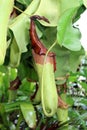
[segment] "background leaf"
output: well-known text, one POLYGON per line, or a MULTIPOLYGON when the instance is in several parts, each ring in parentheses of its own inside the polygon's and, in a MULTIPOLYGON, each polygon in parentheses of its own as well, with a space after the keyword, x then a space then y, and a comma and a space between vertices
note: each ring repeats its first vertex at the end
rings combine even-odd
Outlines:
MULTIPOLYGON (((57 44, 52 48, 51 52, 52 50, 56 55, 56 65, 57 71, 56 69, 55 75, 56 79, 58 77, 64 77, 70 72, 76 72, 77 69, 81 59, 84 54, 84 50, 82 47, 81 50, 77 51, 72 51, 64 47, 57 44)), ((57 32, 56 28, 46 28, 46 29, 43 33, 43 37, 42 36, 41 40, 43 39, 43 42, 48 49, 52 44, 53 44, 56 39, 56 30, 57 32)), ((65 80, 63 81, 58 81, 58 84, 61 83, 65 82, 65 80)))
POLYGON ((58 0, 52 1, 54 0, 50 0, 44 1, 46 0, 41 0, 41 2, 36 12, 34 13, 42 16, 45 16, 50 22, 50 24, 47 23, 42 21, 40 22, 45 26, 52 26, 50 27, 55 26, 57 26, 58 22, 60 18, 60 17, 64 11, 74 7, 75 9, 75 7, 79 7, 82 3, 82 0, 71 0, 71 2, 68 2, 68 0, 58 0))
POLYGON ((36 14, 40 15, 41 16, 45 16, 50 22, 50 24, 49 24, 45 22, 41 21, 42 24, 46 26, 56 26, 60 15, 60 1, 58 0, 52 1, 54 0, 41 0, 39 7, 35 13, 36 14))
POLYGON ((74 14, 76 13, 77 9, 78 8, 72 8, 64 12, 62 16, 61 15, 60 19, 58 23, 57 32, 57 36, 58 44, 60 44, 60 45, 65 47, 73 51, 77 51, 81 49, 80 37, 80 33, 78 29, 74 28, 72 25, 72 19, 74 14))
POLYGON ((62 14, 67 10, 71 8, 75 8, 81 6, 83 2, 82 0, 71 0, 69 3, 68 0, 60 0, 61 2, 60 1, 61 5, 61 12, 62 14))

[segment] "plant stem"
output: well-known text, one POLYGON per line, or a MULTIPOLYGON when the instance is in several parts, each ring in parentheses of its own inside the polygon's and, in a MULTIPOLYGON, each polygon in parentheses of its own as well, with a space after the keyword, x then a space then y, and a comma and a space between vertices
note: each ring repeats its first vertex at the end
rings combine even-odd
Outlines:
POLYGON ((17 124, 16 130, 19 130, 21 122, 22 122, 23 118, 22 114, 20 113, 22 112, 20 112, 17 124))

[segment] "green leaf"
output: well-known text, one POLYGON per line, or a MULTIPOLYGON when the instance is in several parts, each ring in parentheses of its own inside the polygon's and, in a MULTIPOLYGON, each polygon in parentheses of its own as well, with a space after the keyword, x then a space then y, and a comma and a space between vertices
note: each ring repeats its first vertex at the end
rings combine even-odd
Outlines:
POLYGON ((74 103, 74 101, 72 97, 68 95, 66 97, 66 101, 68 105, 72 106, 74 103))
POLYGON ((58 44, 67 48, 73 51, 77 51, 81 49, 80 37, 80 33, 79 30, 73 27, 72 26, 72 19, 74 14, 76 13, 77 9, 78 8, 71 8, 69 9, 63 13, 63 14, 60 18, 59 22, 58 23, 57 32, 57 36, 58 44))
POLYGON ((0 65, 0 72, 5 73, 8 71, 7 67, 2 65, 1 67, 0 65))
MULTIPOLYGON (((15 19, 13 20, 15 20, 9 27, 13 33, 15 39, 18 46, 20 52, 26 52, 27 50, 26 45, 28 44, 29 38, 28 34, 29 30, 28 32, 29 26, 29 19, 25 14, 23 18, 21 18, 21 15, 19 16, 15 19)), ((23 17, 23 14, 22 15, 23 17)))
POLYGON ((24 5, 28 6, 32 0, 17 0, 18 2, 24 5))
POLYGON ((80 101, 80 103, 81 103, 86 106, 87 106, 87 100, 84 98, 83 97, 80 101))
MULTIPOLYGON (((63 77, 70 73, 71 72, 76 72, 77 69, 79 64, 80 64, 81 56, 85 55, 84 54, 84 52, 83 48, 79 51, 73 52, 75 51, 71 51, 65 48, 57 46, 56 45, 54 49, 53 49, 56 54, 56 61, 57 65, 56 63, 57 69, 55 73, 55 76, 58 77, 63 77)), ((61 84, 63 81, 62 79, 61 84)), ((59 84, 59 81, 58 82, 59 84)))
POLYGON ((9 68, 11 67, 8 68, 9 72, 10 81, 14 80, 17 76, 17 69, 15 68, 9 68))
POLYGON ((6 112, 5 109, 4 105, 0 103, 0 115, 4 125, 8 127, 9 125, 8 117, 6 112))
POLYGON ((62 13, 71 8, 75 8, 81 6, 83 2, 82 0, 70 0, 70 2, 67 1, 69 0, 60 0, 61 2, 60 1, 61 5, 61 13, 62 13))
MULTIPOLYGON (((28 96, 32 97, 31 96, 32 94, 35 90, 35 86, 36 88, 35 83, 31 82, 30 83, 27 79, 23 79, 22 82, 22 83, 19 89, 22 94, 23 92, 23 95, 28 96)), ((29 100, 29 97, 28 98, 29 100)))
POLYGON ((45 22, 41 21, 42 24, 46 26, 56 26, 60 15, 60 1, 58 0, 41 0, 41 1, 40 5, 38 9, 35 13, 36 14, 40 15, 41 16, 45 16, 50 22, 50 24, 49 24, 45 22))
POLYGON ((80 51, 73 52, 75 51, 71 51, 70 56, 69 63, 70 67, 70 71, 74 72, 72 73, 76 72, 77 69, 79 64, 81 63, 81 60, 85 53, 83 48, 82 47, 80 51))
POLYGON ((14 3, 14 0, 10 0, 6 1, 4 0, 0 0, 0 64, 1 66, 4 62, 5 57, 7 48, 7 41, 6 40, 7 36, 7 32, 9 20, 10 15, 12 11, 14 3))
POLYGON ((87 0, 83 0, 83 3, 87 9, 87 0))
POLYGON ((77 130, 79 129, 74 126, 70 125, 69 125, 69 130, 77 130))
MULTIPOLYGON (((28 64, 21 63, 18 67, 18 76, 19 76, 21 80, 26 77, 27 78, 32 79, 32 81, 37 81, 38 79, 37 74, 34 68, 32 67, 28 64)), ((27 62, 27 61, 26 60, 26 62, 27 62)))
POLYGON ((29 103, 21 103, 20 105, 22 113, 27 124, 30 128, 35 128, 36 124, 36 115, 33 105, 29 103))
POLYGON ((86 82, 82 82, 80 83, 83 89, 85 89, 86 95, 87 93, 87 83, 86 82))
POLYGON ((68 112, 69 116, 69 117, 73 119, 74 118, 78 118, 79 114, 77 110, 73 110, 71 107, 68 112))
POLYGON ((45 16, 50 22, 50 24, 49 24, 45 22, 41 21, 42 24, 46 26, 57 26, 59 20, 61 15, 64 11, 69 9, 72 8, 78 7, 82 4, 82 0, 71 0, 69 3, 68 0, 41 0, 40 7, 39 5, 38 10, 34 13, 42 16, 45 16))
POLYGON ((43 40, 43 44, 45 44, 45 45, 47 48, 50 48, 51 45, 54 43, 56 39, 57 29, 56 27, 50 27, 50 28, 47 28, 43 31, 43 36, 41 40, 43 40), (46 44, 45 43, 46 43, 46 44))
POLYGON ((13 67, 17 67, 19 65, 21 56, 21 53, 15 39, 13 39, 10 50, 10 66, 13 67))
POLYGON ((30 23, 29 16, 33 14, 37 9, 39 5, 40 1, 41 0, 33 0, 26 10, 18 16, 10 23, 9 27, 13 33, 14 36, 18 46, 20 52, 22 53, 27 51, 27 47, 26 47, 29 41, 29 25, 30 23))
MULTIPOLYGON (((56 55, 56 67, 57 69, 55 73, 55 77, 63 77, 67 75, 68 73, 72 72, 76 72, 77 69, 80 62, 81 55, 82 57, 84 55, 84 51, 82 47, 80 51, 77 51, 73 52, 75 51, 71 51, 63 47, 61 47, 58 45, 57 45, 52 49, 53 53, 54 51, 56 55)), ((58 82, 59 84, 59 81, 58 82)))

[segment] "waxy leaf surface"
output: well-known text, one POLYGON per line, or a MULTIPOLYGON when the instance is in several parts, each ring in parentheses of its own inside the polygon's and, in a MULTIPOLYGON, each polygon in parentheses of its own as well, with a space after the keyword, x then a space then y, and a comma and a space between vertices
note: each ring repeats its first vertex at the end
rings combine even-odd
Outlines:
POLYGON ((21 110, 25 120, 27 124, 30 128, 35 128, 36 124, 36 115, 33 105, 29 103, 24 103, 24 102, 20 104, 21 110))

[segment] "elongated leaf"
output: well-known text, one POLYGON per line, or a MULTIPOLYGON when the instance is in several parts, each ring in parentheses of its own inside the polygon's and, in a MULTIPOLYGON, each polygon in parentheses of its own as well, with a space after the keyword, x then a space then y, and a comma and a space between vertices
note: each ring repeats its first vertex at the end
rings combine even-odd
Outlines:
POLYGON ((9 125, 8 117, 6 113, 4 105, 0 103, 0 114, 1 118, 3 121, 4 125, 8 127, 9 125))
POLYGON ((14 0, 10 0, 4 1, 6 0, 0 0, 0 64, 1 66, 4 62, 5 56, 6 55, 7 43, 6 41, 7 35, 8 24, 10 15, 13 8, 14 2, 14 0))
POLYGON ((73 51, 77 51, 81 49, 80 37, 80 33, 79 30, 73 27, 72 26, 72 18, 75 13, 76 13, 77 9, 78 8, 72 8, 64 12, 60 19, 58 23, 57 32, 58 30, 57 34, 57 38, 58 42, 60 45, 65 47, 73 51))
POLYGON ((21 103, 20 105, 22 113, 27 124, 30 128, 35 128, 36 124, 36 115, 33 105, 29 103, 21 103))

